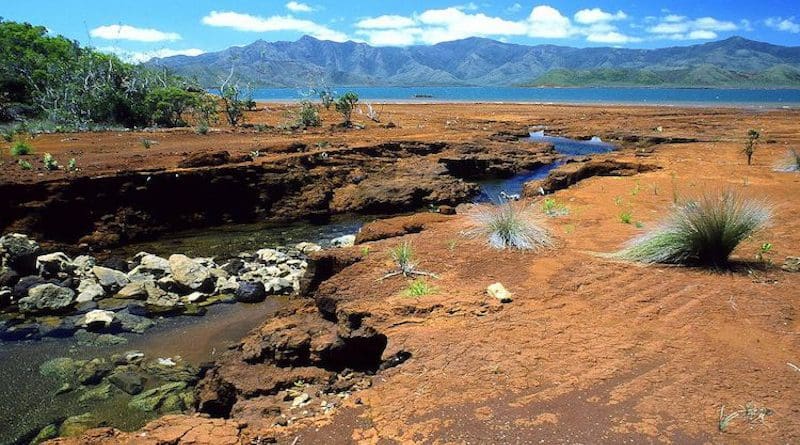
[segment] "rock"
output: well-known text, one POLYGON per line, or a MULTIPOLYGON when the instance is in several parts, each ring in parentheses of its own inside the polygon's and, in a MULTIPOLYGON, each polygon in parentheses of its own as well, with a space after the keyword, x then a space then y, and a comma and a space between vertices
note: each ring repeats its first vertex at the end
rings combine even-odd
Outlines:
POLYGON ((440 205, 437 210, 438 213, 444 215, 454 215, 457 213, 455 208, 451 206, 445 205, 440 205))
POLYGON ((38 256, 36 260, 36 267, 40 275, 44 277, 49 277, 56 276, 61 273, 68 272, 72 269, 71 259, 64 252, 56 252, 54 253, 38 256))
POLYGON ((131 371, 122 371, 120 372, 116 372, 110 375, 108 379, 111 383, 121 390, 131 395, 135 395, 141 393, 144 387, 145 379, 142 375, 131 371))
POLYGON ((57 426, 54 424, 49 424, 40 430, 38 434, 31 440, 30 445, 38 445, 48 440, 58 437, 59 432, 57 426))
POLYGON ((310 401, 311 397, 307 393, 303 393, 293 398, 292 405, 291 405, 293 408, 300 407, 304 406, 310 403, 310 401))
POLYGON ((190 303, 196 303, 204 301, 208 296, 207 294, 200 292, 193 292, 185 297, 186 301, 190 303))
POLYGON ((168 260, 152 254, 146 253, 139 253, 134 259, 138 258, 139 264, 129 274, 133 274, 137 273, 141 274, 150 274, 158 278, 171 273, 170 264, 168 260))
MULTIPOLYGON (((295 245, 295 249, 305 254, 313 252, 322 250, 322 247, 314 243, 308 242, 302 242, 295 245)), ((344 238, 343 236, 339 238, 344 238)))
POLYGON ((121 299, 115 298, 107 298, 101 300, 97 302, 97 308, 109 311, 115 312, 123 310, 127 308, 130 303, 130 300, 121 299))
POLYGON ((235 294, 237 301, 245 303, 256 303, 264 301, 266 297, 266 290, 264 284, 260 282, 248 282, 244 281, 239 284, 235 294))
POLYGON ((120 271, 101 266, 96 266, 92 268, 93 274, 97 277, 99 284, 105 289, 110 292, 115 292, 122 288, 130 282, 126 274, 120 271))
POLYGON ((80 325, 91 331, 103 330, 109 328, 115 320, 115 313, 110 311, 97 309, 98 310, 93 310, 84 315, 83 319, 81 321, 80 325))
POLYGON ((209 152, 193 153, 187 156, 177 164, 179 168, 192 168, 210 166, 217 166, 226 164, 231 161, 231 154, 227 151, 221 151, 217 152, 209 152))
POLYGON ((78 255, 72 262, 72 266, 76 274, 83 277, 91 275, 92 268, 97 264, 95 258, 87 255, 78 255))
POLYGON ((51 283, 46 283, 31 287, 28 291, 28 296, 18 301, 20 311, 24 313, 49 313, 62 311, 68 308, 74 303, 75 297, 75 293, 72 289, 61 287, 51 283))
POLYGON ((789 272, 800 272, 800 257, 786 257, 785 261, 781 268, 783 270, 789 272))
MULTIPOLYGON (((275 249, 271 249, 262 249, 256 252, 256 255, 260 262, 267 264, 278 264, 286 262, 289 259, 287 255, 275 249)), ((308 245, 304 247, 307 249, 313 249, 313 247, 308 245)), ((299 243, 302 245, 303 243, 299 243)))
POLYGON ((189 289, 194 291, 203 290, 208 290, 214 284, 214 280, 209 271, 208 268, 184 255, 176 254, 169 257, 169 265, 176 282, 189 289))
POLYGON ((61 425, 57 434, 62 437, 73 437, 78 436, 90 429, 99 427, 104 425, 93 413, 85 413, 80 415, 67 418, 61 425))
POLYGON ((81 303, 93 301, 97 299, 101 299, 105 294, 103 287, 95 281, 86 279, 80 281, 78 288, 79 293, 76 299, 76 302, 81 303))
POLYGON ((94 402, 98 402, 107 400, 111 397, 113 388, 111 384, 106 384, 90 389, 86 391, 79 397, 78 402, 83 405, 88 405, 94 402))
POLYGON ((120 322, 120 326, 123 331, 136 333, 140 334, 144 332, 155 325, 155 322, 148 318, 125 312, 120 312, 115 314, 116 319, 120 322))
POLYGON ((77 378, 80 383, 84 385, 95 385, 101 382, 103 378, 110 374, 112 367, 105 359, 95 358, 85 363, 80 369, 77 374, 77 378))
POLYGON ((232 277, 227 279, 219 278, 218 277, 215 289, 215 293, 220 294, 228 294, 235 293, 239 286, 237 280, 232 277))
POLYGON ((44 376, 56 378, 62 381, 69 381, 76 377, 78 370, 83 366, 85 362, 66 357, 59 357, 47 361, 41 364, 39 368, 39 373, 44 376))
POLYGON ((238 258, 234 258, 229 261, 222 266, 222 270, 226 271, 230 275, 238 275, 245 265, 244 261, 238 258))
POLYGON ((502 303, 507 303, 512 301, 511 295, 502 284, 498 282, 491 285, 487 287, 487 292, 490 296, 495 298, 502 303))
POLYGON ((12 296, 17 300, 27 297, 29 289, 35 286, 43 284, 49 282, 38 276, 26 276, 18 280, 12 290, 12 296))
POLYGON ((355 235, 344 235, 331 240, 331 246, 336 247, 349 247, 354 245, 356 237, 355 235))
POLYGON ((176 409, 174 398, 169 405, 165 404, 169 397, 173 395, 179 395, 187 389, 187 384, 183 382, 172 382, 143 392, 133 397, 127 405, 131 408, 146 412, 169 412, 160 408, 170 408, 170 411, 176 411, 184 408, 176 409))
POLYGON ((22 274, 35 272, 35 261, 40 251, 39 244, 24 235, 16 233, 12 233, 4 236, 0 237, 0 257, 5 258, 5 264, 17 272, 22 274))
POLYGON ((9 289, 3 289, 1 290, 0 291, 0 308, 2 308, 11 304, 13 298, 12 295, 12 291, 9 289))
POLYGON ((138 282, 132 282, 127 284, 117 292, 115 298, 126 299, 135 299, 144 300, 148 298, 148 293, 145 287, 147 282, 143 281, 138 282))
POLYGON ((177 295, 169 293, 162 293, 161 295, 149 296, 145 303, 150 306, 165 308, 174 308, 180 304, 180 297, 177 295))
POLYGON ((20 278, 20 275, 15 271, 9 268, 4 268, 0 267, 0 287, 12 287, 16 285, 20 278))
POLYGON ((72 336, 75 332, 77 330, 76 323, 79 317, 67 317, 63 318, 59 317, 50 317, 46 319, 40 318, 41 323, 39 327, 40 334, 44 337, 59 338, 67 338, 72 336))
POLYGON ((294 290, 293 283, 285 278, 276 277, 272 279, 266 284, 265 288, 267 292, 272 293, 278 294, 279 293, 290 292, 294 290))
POLYGON ((38 325, 34 323, 23 323, 4 327, 5 328, 0 328, 0 340, 7 341, 14 341, 38 339, 40 335, 40 330, 38 325))
POLYGON ((117 257, 112 257, 105 260, 101 265, 107 268, 125 273, 129 272, 129 264, 125 259, 117 257))

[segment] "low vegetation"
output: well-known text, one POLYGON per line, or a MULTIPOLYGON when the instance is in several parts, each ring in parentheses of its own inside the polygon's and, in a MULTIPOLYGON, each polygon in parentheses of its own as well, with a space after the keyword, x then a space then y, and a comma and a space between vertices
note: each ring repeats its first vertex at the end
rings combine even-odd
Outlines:
POLYGON ((775 168, 776 171, 783 172, 800 172, 800 152, 796 149, 790 149, 787 153, 784 159, 781 160, 775 168))
POLYGON ((510 201, 499 205, 479 207, 471 213, 473 227, 466 232, 471 237, 485 237, 492 248, 499 249, 508 249, 531 250, 536 251, 553 246, 553 241, 549 232, 539 225, 535 210, 525 203, 510 201))
POLYGON ((10 151, 11 156, 22 156, 31 154, 33 151, 31 145, 26 142, 22 141, 18 141, 11 146, 10 151))
POLYGON ((615 255, 620 258, 645 263, 696 264, 714 266, 726 265, 730 255, 741 242, 765 226, 769 221, 771 213, 767 207, 759 202, 744 198, 733 192, 725 192, 717 195, 706 195, 699 199, 688 201, 678 206, 660 227, 630 242, 626 248, 615 255))
POLYGON ((300 104, 300 108, 298 112, 296 125, 301 128, 318 127, 321 125, 321 120, 319 111, 316 105, 309 101, 302 101, 300 104))
POLYGON ((412 297, 420 297, 430 295, 435 293, 437 289, 425 280, 423 279, 416 279, 410 283, 403 293, 405 296, 412 297))
POLYGON ((334 104, 336 111, 340 113, 343 119, 342 126, 348 127, 352 126, 352 114, 359 100, 358 94, 348 91, 337 99, 334 104))
POLYGON ((405 277, 418 276, 427 276, 437 278, 434 274, 417 269, 418 264, 417 264, 414 251, 410 243, 406 241, 393 248, 390 252, 390 256, 396 265, 396 269, 389 272, 381 278, 383 280, 395 276, 401 275, 405 277))
POLYGON ((754 129, 749 129, 747 135, 747 137, 743 151, 747 158, 747 164, 750 165, 752 164, 752 158, 755 152, 757 143, 760 136, 760 132, 754 129))
POLYGON ((53 156, 49 153, 44 153, 42 160, 45 169, 51 171, 59 169, 59 166, 57 162, 53 156))
POLYGON ((542 201, 541 207, 542 211, 546 216, 553 217, 561 216, 569 214, 569 210, 568 207, 558 202, 553 198, 547 198, 542 201))

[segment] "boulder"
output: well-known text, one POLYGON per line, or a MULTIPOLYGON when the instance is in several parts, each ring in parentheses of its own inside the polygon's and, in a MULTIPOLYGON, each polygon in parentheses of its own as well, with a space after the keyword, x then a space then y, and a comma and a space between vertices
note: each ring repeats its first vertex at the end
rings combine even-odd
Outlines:
POLYGON ((307 254, 313 252, 322 250, 322 247, 314 243, 308 242, 302 242, 295 245, 295 249, 296 249, 302 253, 307 254))
POLYGON ((244 281, 238 284, 239 286, 235 293, 237 301, 245 303, 255 303, 264 301, 267 294, 264 284, 260 282, 248 282, 244 281))
POLYGON ((9 289, 0 289, 0 308, 6 307, 7 306, 11 304, 12 300, 12 291, 9 289))
POLYGON ((50 283, 46 283, 31 287, 28 291, 28 296, 21 299, 18 301, 20 311, 24 313, 45 313, 62 311, 70 307, 75 302, 75 292, 71 289, 63 287, 50 283))
POLYGON ((170 255, 169 261, 169 265, 176 282, 188 289, 195 291, 209 290, 214 284, 214 280, 208 268, 196 261, 184 255, 178 254, 170 255))
POLYGON ((130 371, 121 371, 111 374, 107 379, 116 387, 130 395, 136 395, 142 392, 145 384, 145 378, 140 374, 130 371))
POLYGON ((79 361, 68 357, 59 357, 47 361, 41 364, 39 368, 39 373, 44 376, 56 378, 62 381, 70 381, 75 377, 79 369, 83 366, 84 362, 79 361))
POLYGON ((56 252, 49 254, 38 256, 36 260, 36 267, 40 275, 44 277, 51 277, 56 276, 61 273, 69 272, 72 268, 72 261, 64 252, 56 252))
POLYGON ((96 266, 92 268, 93 274, 97 277, 99 284, 105 289, 110 292, 115 292, 122 288, 130 282, 126 274, 120 271, 106 267, 100 266, 96 266))
POLYGON ((123 331, 136 333, 140 334, 144 332, 155 325, 155 322, 148 318, 123 311, 115 314, 115 318, 120 322, 120 326, 123 331))
POLYGON ((92 268, 97 264, 95 258, 87 255, 80 255, 72 260, 72 266, 76 274, 83 277, 91 275, 92 268))
POLYGON ((97 309, 86 313, 79 324, 89 330, 100 330, 109 328, 115 319, 115 313, 110 311, 97 309))
POLYGON ((186 391, 187 385, 185 382, 172 382, 143 392, 135 396, 129 403, 129 407, 150 413, 154 412, 163 413, 173 411, 179 411, 186 408, 186 404, 182 401, 179 405, 175 400, 170 400, 171 396, 181 396, 185 393, 190 393, 190 391, 186 391))
POLYGON ((103 422, 97 418, 93 413, 85 413, 80 415, 67 418, 61 425, 57 434, 62 437, 75 437, 80 435, 89 429, 96 428, 103 425, 103 422))
POLYGON ((78 286, 78 295, 76 302, 81 303, 90 302, 102 298, 105 294, 103 287, 95 281, 88 279, 83 279, 78 286))
POLYGON ((355 244, 356 235, 344 235, 331 240, 331 247, 349 247, 355 244))
POLYGON ((7 287, 12 287, 16 285, 20 278, 20 275, 15 271, 9 268, 1 267, 0 265, 0 287, 6 286, 7 287))
MULTIPOLYGON (((139 282, 132 282, 127 284, 117 292, 115 298, 126 299, 137 299, 142 300, 147 299, 148 295, 146 288, 146 282, 141 281, 139 282)), ((154 283, 150 282, 152 286, 156 286, 154 283)))
POLYGON ((781 268, 785 271, 790 272, 800 272, 800 257, 786 257, 785 261, 781 268))
MULTIPOLYGON (((267 264, 278 264, 286 262, 289 258, 286 254, 275 249, 266 248, 268 249, 262 249, 256 252, 256 255, 260 262, 267 264)), ((306 246, 305 249, 310 249, 313 247, 306 246)))
POLYGON ((265 287, 267 292, 277 294, 282 293, 286 293, 290 292, 294 290, 293 283, 285 278, 277 277, 268 281, 265 287))
POLYGON ((35 261, 40 251, 40 246, 34 241, 30 239, 25 235, 15 233, 11 233, 0 237, 0 257, 5 258, 5 263, 12 269, 20 273, 32 273, 35 269, 35 261))
POLYGON ((35 286, 43 284, 49 282, 41 277, 34 275, 30 276, 26 276, 18 280, 14 286, 12 290, 12 296, 17 300, 27 297, 30 289, 35 286))
POLYGON ((149 274, 158 278, 171 273, 170 264, 168 260, 153 254, 145 253, 140 253, 135 257, 135 261, 138 257, 138 265, 129 274, 149 274))
POLYGON ((77 374, 77 378, 80 383, 84 385, 95 385, 101 382, 112 370, 112 366, 106 361, 99 358, 95 358, 83 364, 83 365, 79 370, 77 374))

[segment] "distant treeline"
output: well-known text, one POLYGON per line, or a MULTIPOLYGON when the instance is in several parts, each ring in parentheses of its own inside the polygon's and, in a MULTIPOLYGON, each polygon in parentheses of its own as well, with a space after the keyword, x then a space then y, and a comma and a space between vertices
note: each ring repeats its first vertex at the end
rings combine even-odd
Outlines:
POLYGON ((644 69, 607 68, 584 70, 555 69, 522 86, 583 87, 624 87, 628 86, 651 87, 742 87, 747 88, 776 87, 800 87, 800 69, 787 65, 778 65, 759 72, 742 72, 727 70, 711 65, 703 65, 692 68, 656 71, 644 69))
POLYGON ((171 74, 164 69, 133 65, 122 61, 116 56, 102 53, 61 36, 50 36, 45 27, 0 19, 0 120, 5 122, 38 119, 71 127, 79 127, 96 124, 131 127, 158 126, 183 126, 190 115, 196 122, 216 119, 217 99, 209 95, 193 81, 171 74))

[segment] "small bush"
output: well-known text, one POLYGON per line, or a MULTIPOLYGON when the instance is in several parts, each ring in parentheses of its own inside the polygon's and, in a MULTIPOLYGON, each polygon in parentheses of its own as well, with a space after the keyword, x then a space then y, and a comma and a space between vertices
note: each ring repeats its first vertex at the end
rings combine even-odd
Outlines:
POLYGON ((21 159, 18 162, 19 166, 24 170, 32 170, 33 168, 32 164, 29 161, 21 159))
POLYGON ((615 254, 618 258, 646 263, 698 264, 716 266, 725 265, 736 246, 768 223, 771 213, 767 207, 755 201, 745 199, 732 192, 725 192, 718 196, 705 195, 702 199, 689 201, 677 207, 661 226, 653 231, 631 241, 625 249, 615 254))
POLYGON ((11 146, 10 151, 11 156, 19 156, 28 155, 33 152, 31 145, 23 141, 18 141, 11 146))
POLYGON ((195 132, 199 135, 207 135, 209 131, 209 126, 206 124, 200 123, 202 124, 197 125, 195 129, 195 132))
POLYGON ((152 147, 156 142, 152 140, 144 138, 140 142, 143 147, 143 148, 148 149, 152 147))
POLYGON ((755 151, 757 142, 760 137, 760 132, 754 129, 748 130, 747 139, 744 146, 743 151, 747 158, 748 165, 751 165, 753 155, 755 151))
POLYGON ((346 92, 335 101, 335 110, 342 115, 343 119, 342 125, 349 127, 352 123, 351 117, 359 98, 357 94, 353 92, 346 92))
POLYGON ((627 211, 620 212, 619 217, 618 215, 620 222, 621 222, 625 224, 631 224, 633 219, 632 212, 629 210, 625 210, 627 211))
POLYGON ((51 171, 56 170, 60 167, 59 166, 57 162, 53 156, 49 153, 45 153, 43 156, 42 161, 45 168, 45 169, 51 171))
POLYGON ((76 171, 77 169, 77 163, 75 158, 71 158, 68 162, 67 170, 70 171, 76 171))
POLYGON ((552 239, 548 231, 538 225, 534 210, 523 203, 515 202, 507 202, 499 205, 479 208, 472 213, 471 220, 474 227, 466 232, 471 236, 485 236, 489 245, 494 248, 499 249, 539 250, 553 245, 552 239))
POLYGON ((775 170, 781 172, 800 172, 800 153, 795 149, 790 149, 787 154, 785 158, 776 166, 775 170))
POLYGON ((410 297, 420 297, 432 294, 436 292, 436 288, 430 284, 425 280, 421 279, 417 279, 410 283, 404 292, 404 295, 410 297))
POLYGON ((317 107, 312 103, 308 101, 303 101, 300 105, 300 109, 297 116, 297 126, 302 127, 317 127, 321 125, 321 119, 317 107))
POLYGON ((564 205, 559 203, 553 198, 546 198, 542 203, 541 208, 543 213, 548 216, 553 217, 565 215, 569 214, 569 209, 564 205))
POLYGON ((406 274, 415 269, 416 265, 414 261, 414 252, 411 244, 406 241, 391 250, 390 255, 393 260, 397 265, 399 270, 406 274))

